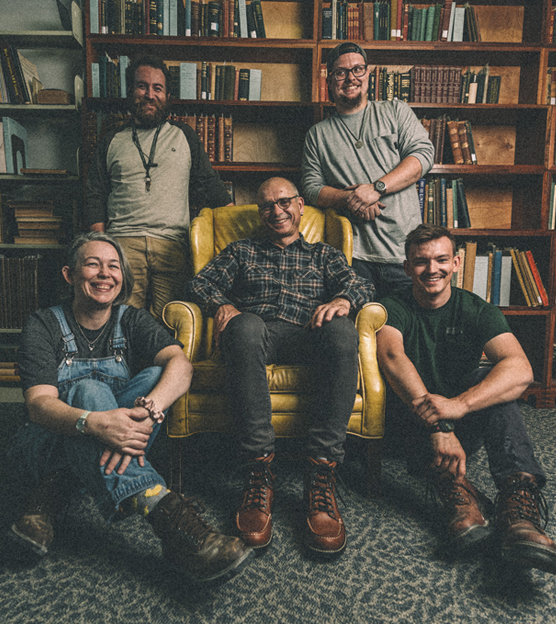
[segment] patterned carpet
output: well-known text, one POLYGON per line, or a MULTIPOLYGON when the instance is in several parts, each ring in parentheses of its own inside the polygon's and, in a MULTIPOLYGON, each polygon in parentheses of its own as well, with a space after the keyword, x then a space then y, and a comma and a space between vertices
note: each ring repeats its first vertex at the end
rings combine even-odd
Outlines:
MULTIPOLYGON (((426 499, 423 481, 407 475, 403 461, 389 456, 383 464, 384 496, 378 500, 367 500, 361 493, 362 471, 360 446, 352 441, 342 474, 345 484, 343 513, 349 537, 347 552, 334 562, 314 561, 304 553, 299 536, 303 517, 301 505, 301 466, 293 459, 300 448, 296 441, 280 441, 276 465, 277 497, 274 511, 275 535, 272 547, 229 583, 197 587, 186 582, 164 564, 158 542, 146 522, 136 517, 112 526, 105 525, 88 498, 73 506, 47 557, 34 566, 16 560, 5 546, 0 567, 0 623, 5 624, 32 624, 193 623, 363 623, 495 623, 500 622, 539 623, 556 622, 556 577, 536 571, 521 572, 501 565, 493 545, 467 558, 453 558, 441 548, 441 534, 426 499)), ((207 507, 206 517, 225 533, 233 531, 232 512, 240 491, 240 479, 233 471, 228 439, 215 436, 199 436, 189 444, 193 466, 185 493, 198 496, 207 507)), ((553 518, 556 512, 555 468, 556 410, 536 410, 524 405, 524 417, 550 479, 545 491, 553 518)), ((469 477, 491 497, 495 495, 487 470, 486 457, 483 451, 469 461, 469 477)), ((17 405, 0 404, 0 420, 9 424, 1 445, 9 444, 9 435, 21 414, 17 405)), ((161 437, 154 455, 164 457, 166 442, 161 437)), ((554 522, 547 529, 555 537, 554 522)))

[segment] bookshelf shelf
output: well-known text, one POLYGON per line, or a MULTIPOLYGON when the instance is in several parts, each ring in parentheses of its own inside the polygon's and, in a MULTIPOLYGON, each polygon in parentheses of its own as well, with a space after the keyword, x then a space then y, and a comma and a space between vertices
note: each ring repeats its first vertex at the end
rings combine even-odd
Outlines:
POLYGON ((82 47, 82 43, 75 35, 72 31, 25 31, 23 32, 0 32, 0 41, 7 43, 16 47, 24 49, 39 48, 63 48, 77 50, 82 47))
POLYGON ((17 105, 4 103, 0 103, 0 116, 6 114, 12 116, 35 116, 37 115, 62 116, 74 115, 80 111, 75 105, 57 105, 35 104, 23 104, 17 105))

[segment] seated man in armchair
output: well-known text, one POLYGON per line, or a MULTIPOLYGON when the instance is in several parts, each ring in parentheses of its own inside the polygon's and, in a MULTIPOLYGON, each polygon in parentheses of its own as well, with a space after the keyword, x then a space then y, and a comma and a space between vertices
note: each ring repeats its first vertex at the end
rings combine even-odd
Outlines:
POLYGON ((207 314, 214 317, 214 340, 225 358, 229 404, 237 425, 241 453, 247 464, 245 494, 235 519, 241 538, 254 549, 267 546, 272 538, 271 510, 274 494, 274 477, 270 468, 274 455, 275 432, 271 423, 272 410, 266 372, 266 364, 310 362, 316 366, 318 387, 308 432, 307 451, 308 459, 304 494, 307 517, 305 541, 310 550, 326 554, 342 552, 346 544, 345 528, 335 500, 336 466, 343 461, 345 436, 357 389, 358 361, 358 334, 348 314, 374 299, 374 285, 356 275, 341 252, 324 243, 308 244, 298 229, 305 204, 293 184, 284 178, 270 178, 258 189, 257 200, 264 236, 260 239, 245 239, 231 243, 187 285, 187 298, 201 305, 207 314))

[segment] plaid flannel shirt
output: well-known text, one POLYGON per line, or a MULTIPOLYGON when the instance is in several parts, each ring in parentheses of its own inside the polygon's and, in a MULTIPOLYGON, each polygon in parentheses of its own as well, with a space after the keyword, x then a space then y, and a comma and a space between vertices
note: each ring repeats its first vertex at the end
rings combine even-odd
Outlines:
POLYGON ((353 309, 358 309, 375 298, 375 287, 370 281, 358 276, 348 264, 343 253, 324 243, 308 244, 301 235, 298 239, 283 249, 273 244, 270 240, 245 239, 231 243, 188 283, 186 291, 186 299, 198 303, 209 316, 213 316, 219 307, 229 303, 242 312, 252 312, 267 321, 279 319, 303 326, 309 322, 318 306, 341 296, 349 301, 353 309))

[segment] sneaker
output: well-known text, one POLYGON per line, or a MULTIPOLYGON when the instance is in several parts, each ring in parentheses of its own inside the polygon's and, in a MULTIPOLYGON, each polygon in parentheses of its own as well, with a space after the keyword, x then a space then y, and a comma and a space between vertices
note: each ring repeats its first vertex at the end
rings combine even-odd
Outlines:
POLYGON ((264 548, 270 544, 273 534, 271 513, 274 495, 273 490, 274 476, 269 468, 274 456, 274 452, 265 457, 258 458, 247 464, 246 483, 242 503, 236 514, 236 523, 240 536, 247 545, 256 549, 264 548))
POLYGON ((436 499, 442 508, 447 530, 447 536, 452 545, 459 549, 465 549, 475 545, 490 537, 491 531, 490 521, 484 517, 485 510, 491 507, 492 503, 486 496, 476 489, 472 483, 465 478, 461 483, 455 481, 454 477, 448 470, 441 473, 429 473, 429 484, 436 495, 436 499))
POLYGON ((227 575, 232 576, 240 572, 254 553, 239 538, 222 535, 209 525, 200 515, 202 508, 198 502, 171 491, 157 505, 153 511, 148 514, 147 518, 152 525, 155 533, 161 540, 165 557, 175 566, 184 572, 191 579, 198 582, 210 581, 227 575))
POLYGON ((520 472, 509 476, 500 491, 496 503, 496 514, 497 526, 501 533, 501 553, 503 559, 530 568, 536 568, 556 575, 556 545, 553 540, 549 538, 543 530, 548 522, 548 509, 546 501, 541 492, 535 477, 529 473, 520 472))
POLYGON ((345 526, 336 503, 335 492, 336 477, 335 469, 338 464, 322 459, 316 459, 309 457, 309 468, 306 474, 304 492, 304 498, 307 516, 305 539, 306 546, 312 551, 323 554, 336 554, 342 552, 346 545, 346 535, 345 526))
POLYGON ((26 503, 24 512, 17 522, 12 525, 10 531, 10 538, 24 549, 41 557, 46 555, 54 537, 54 524, 57 516, 62 513, 65 507, 63 501, 61 475, 55 474, 46 478, 37 489, 31 493, 26 503))

